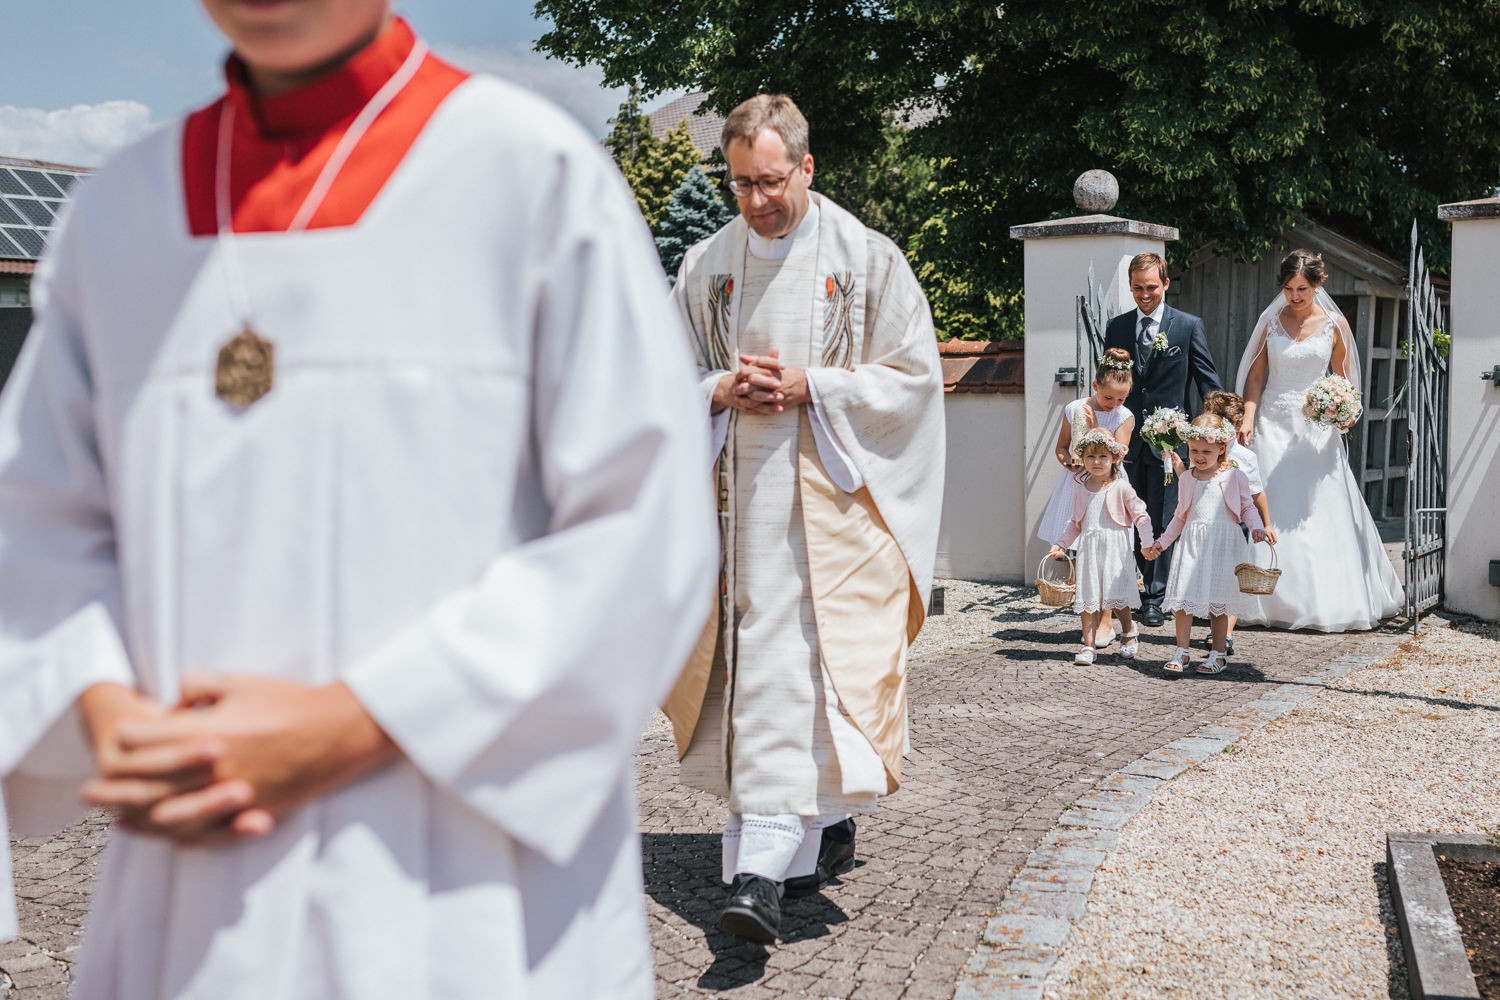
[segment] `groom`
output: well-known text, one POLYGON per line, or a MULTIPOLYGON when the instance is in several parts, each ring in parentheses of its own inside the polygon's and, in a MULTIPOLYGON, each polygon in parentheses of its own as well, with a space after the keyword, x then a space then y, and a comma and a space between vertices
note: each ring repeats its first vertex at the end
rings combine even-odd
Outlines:
MULTIPOLYGON (((1113 318, 1106 327, 1105 347, 1120 347, 1133 354, 1135 381, 1125 404, 1136 416, 1126 465, 1131 485, 1146 504, 1155 534, 1160 534, 1177 503, 1177 483, 1165 484, 1162 456, 1143 442, 1139 431, 1146 416, 1159 407, 1176 407, 1191 416, 1188 388, 1190 375, 1201 396, 1222 389, 1207 343, 1201 319, 1168 306, 1163 299, 1169 284, 1165 260, 1155 253, 1141 253, 1132 258, 1129 268, 1129 287, 1137 308, 1113 318)), ((1150 562, 1135 553, 1144 584, 1142 622, 1149 626, 1160 626, 1164 620, 1160 607, 1170 572, 1171 550, 1150 562)))

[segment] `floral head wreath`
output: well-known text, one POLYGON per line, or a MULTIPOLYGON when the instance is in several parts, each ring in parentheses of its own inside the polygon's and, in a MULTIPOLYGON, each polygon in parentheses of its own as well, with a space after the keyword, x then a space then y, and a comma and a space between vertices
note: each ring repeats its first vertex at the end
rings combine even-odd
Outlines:
POLYGON ((1101 359, 1098 364, 1098 368, 1102 369, 1125 370, 1131 370, 1133 362, 1125 359, 1117 359, 1106 356, 1101 359))
POLYGON ((1125 453, 1125 448, 1110 432, 1096 428, 1081 435, 1072 443, 1071 450, 1075 456, 1081 458, 1084 451, 1090 446, 1099 445, 1105 447, 1115 459, 1122 457, 1125 453))
POLYGON ((1190 424, 1182 433, 1183 440, 1202 440, 1227 446, 1230 442, 1232 436, 1231 432, 1221 419, 1220 427, 1213 427, 1190 424))

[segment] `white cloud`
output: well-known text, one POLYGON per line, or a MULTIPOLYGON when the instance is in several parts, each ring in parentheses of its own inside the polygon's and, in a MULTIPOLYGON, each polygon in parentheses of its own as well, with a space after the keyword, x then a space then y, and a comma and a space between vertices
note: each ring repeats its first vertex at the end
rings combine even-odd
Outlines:
POLYGON ((134 101, 118 100, 51 111, 0 105, 0 155, 82 166, 96 166, 112 152, 129 142, 151 127, 149 107, 134 101))
POLYGON ((608 119, 614 116, 627 93, 625 88, 604 88, 602 71, 594 66, 580 67, 544 56, 523 43, 503 48, 472 48, 437 45, 438 54, 453 64, 470 71, 488 73, 510 80, 546 97, 572 114, 595 136, 602 137, 608 133, 608 119))

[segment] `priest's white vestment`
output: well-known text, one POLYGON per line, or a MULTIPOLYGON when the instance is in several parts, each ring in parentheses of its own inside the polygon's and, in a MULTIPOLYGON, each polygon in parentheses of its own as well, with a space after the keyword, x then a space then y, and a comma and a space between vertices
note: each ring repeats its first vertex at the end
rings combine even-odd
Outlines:
POLYGON ((782 262, 758 261, 749 244, 757 239, 741 216, 688 252, 673 293, 697 354, 701 391, 708 400, 721 377, 738 366, 737 356, 779 348, 784 364, 805 368, 813 402, 772 416, 728 411, 715 464, 722 538, 721 604, 667 705, 687 783, 726 796, 732 814, 809 816, 861 811, 898 786, 906 737, 906 649, 922 623, 933 570, 944 470, 942 381, 930 310, 911 270, 895 245, 829 200, 815 194, 782 262))
MULTIPOLYGON (((72 705, 85 686, 106 680, 135 685, 169 705, 185 672, 254 673, 319 684, 343 679, 405 756, 288 816, 265 839, 192 850, 124 832, 111 834, 74 980, 76 997, 127 1000, 317 1000, 649 997, 654 993, 633 795, 632 750, 653 706, 664 697, 709 611, 716 535, 702 455, 708 447, 690 361, 645 228, 621 179, 593 140, 556 109, 512 85, 473 76, 442 99, 356 225, 232 236, 257 332, 275 344, 271 391, 243 409, 215 397, 216 354, 240 330, 215 237, 191 235, 183 211, 181 127, 157 130, 82 183, 34 283, 36 322, 0 403, 0 772, 11 822, 20 833, 69 819, 90 765, 72 705)), ((0 932, 17 932, 9 892, 0 904, 0 932)))

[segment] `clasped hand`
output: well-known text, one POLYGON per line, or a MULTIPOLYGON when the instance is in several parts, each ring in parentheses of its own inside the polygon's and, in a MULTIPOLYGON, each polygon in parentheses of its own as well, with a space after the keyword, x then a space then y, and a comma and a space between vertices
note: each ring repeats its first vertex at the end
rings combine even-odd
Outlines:
POLYGON ((722 376, 714 394, 715 412, 731 407, 748 413, 765 414, 782 413, 787 407, 806 404, 810 397, 804 369, 785 366, 779 358, 779 350, 774 348, 765 356, 739 355, 740 368, 722 376))
POLYGON ((313 686, 264 676, 185 676, 178 705, 168 710, 129 688, 113 684, 94 685, 79 698, 79 708, 94 751, 97 775, 81 789, 86 802, 115 811, 119 825, 140 833, 163 837, 184 844, 214 844, 270 833, 279 817, 325 794, 398 755, 394 745, 344 684, 313 686))

